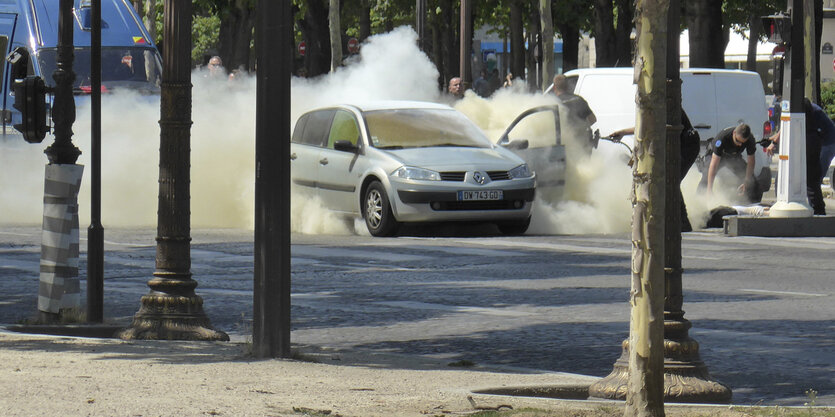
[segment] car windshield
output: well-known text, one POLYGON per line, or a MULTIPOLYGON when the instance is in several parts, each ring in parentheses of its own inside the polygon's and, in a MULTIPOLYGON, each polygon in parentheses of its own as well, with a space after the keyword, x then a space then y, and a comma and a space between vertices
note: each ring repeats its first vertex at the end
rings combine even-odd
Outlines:
POLYGON ((455 110, 435 109, 390 109, 364 112, 365 117, 372 146, 382 149, 399 149, 442 146, 486 148, 492 146, 481 130, 462 114, 455 110))
MULTIPOLYGON (((148 93, 158 93, 161 76, 161 66, 155 49, 150 47, 102 47, 101 64, 102 68, 101 77, 103 88, 109 89, 120 88, 127 88, 148 93)), ((77 93, 89 93, 91 82, 90 70, 91 66, 91 48, 74 48, 73 72, 76 76, 72 86, 77 93)), ((52 75, 56 68, 56 48, 47 48, 39 51, 37 57, 45 83, 49 86, 56 86, 52 75)))

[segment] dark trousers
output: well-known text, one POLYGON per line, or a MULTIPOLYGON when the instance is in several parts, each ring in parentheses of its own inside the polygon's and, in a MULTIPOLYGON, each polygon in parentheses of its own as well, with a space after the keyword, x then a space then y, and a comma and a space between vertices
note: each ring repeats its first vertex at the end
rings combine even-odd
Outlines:
POLYGON ((821 179, 822 177, 820 161, 822 141, 819 135, 807 131, 806 142, 806 168, 807 196, 815 215, 825 215, 825 204, 823 198, 821 187, 821 179))

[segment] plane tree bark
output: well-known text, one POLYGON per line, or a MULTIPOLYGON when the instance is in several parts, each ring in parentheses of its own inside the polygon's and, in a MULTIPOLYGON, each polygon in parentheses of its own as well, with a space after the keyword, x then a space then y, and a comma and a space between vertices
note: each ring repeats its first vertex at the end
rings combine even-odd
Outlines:
POLYGON ((637 87, 637 112, 633 175, 632 261, 630 301, 631 306, 628 373, 625 416, 664 416, 664 301, 665 291, 664 270, 665 174, 666 128, 666 84, 667 14, 670 0, 637 0, 636 14, 637 44, 635 71, 637 87))

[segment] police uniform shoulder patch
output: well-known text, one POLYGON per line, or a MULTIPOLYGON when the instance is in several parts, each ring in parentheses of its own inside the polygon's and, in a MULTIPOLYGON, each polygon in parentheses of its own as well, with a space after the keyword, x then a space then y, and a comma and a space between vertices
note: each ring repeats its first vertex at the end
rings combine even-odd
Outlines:
POLYGON ((716 140, 715 145, 716 147, 720 147, 722 143, 722 141, 720 140, 716 140))

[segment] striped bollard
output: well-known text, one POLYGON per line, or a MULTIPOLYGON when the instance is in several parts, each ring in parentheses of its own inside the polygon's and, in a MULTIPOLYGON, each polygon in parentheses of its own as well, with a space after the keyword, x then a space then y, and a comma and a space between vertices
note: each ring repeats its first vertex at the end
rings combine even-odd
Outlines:
POLYGON ((78 277, 79 245, 79 226, 77 198, 82 178, 83 166, 74 164, 50 164, 46 166, 45 179, 43 226, 40 266, 40 282, 38 296, 38 311, 56 315, 62 310, 81 307, 80 284, 78 277))

